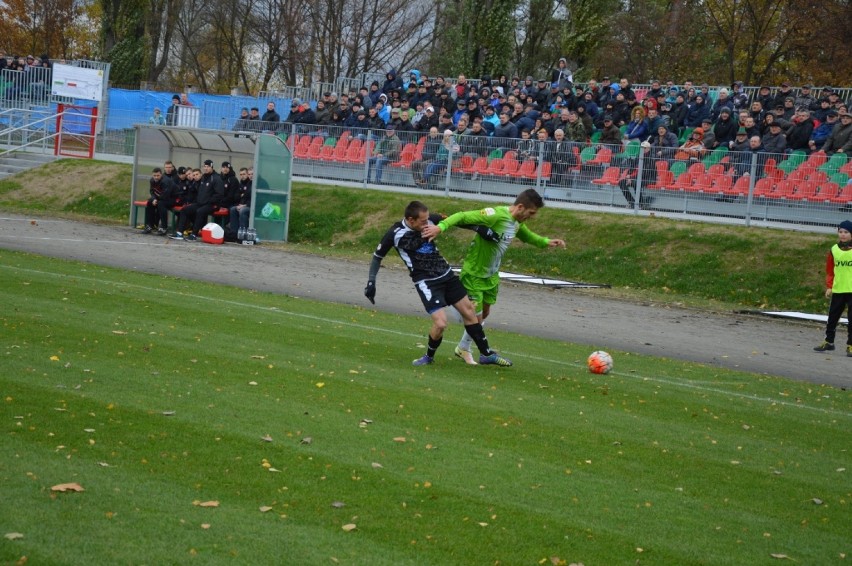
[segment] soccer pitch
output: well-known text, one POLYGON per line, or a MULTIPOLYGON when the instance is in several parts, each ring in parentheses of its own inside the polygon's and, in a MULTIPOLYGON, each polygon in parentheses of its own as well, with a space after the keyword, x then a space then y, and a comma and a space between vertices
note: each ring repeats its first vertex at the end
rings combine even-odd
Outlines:
POLYGON ((1 253, 3 430, 0 475, 3 486, 1 561, 61 564, 99 563, 298 564, 766 564, 788 559, 804 564, 834 563, 852 552, 849 535, 851 402, 848 392, 797 382, 612 351, 616 367, 608 376, 591 375, 584 365, 589 348, 487 329, 491 344, 516 362, 514 368, 468 367, 451 354, 460 326, 452 325, 433 365, 414 369, 409 362, 422 354, 429 320, 33 256, 1 253))

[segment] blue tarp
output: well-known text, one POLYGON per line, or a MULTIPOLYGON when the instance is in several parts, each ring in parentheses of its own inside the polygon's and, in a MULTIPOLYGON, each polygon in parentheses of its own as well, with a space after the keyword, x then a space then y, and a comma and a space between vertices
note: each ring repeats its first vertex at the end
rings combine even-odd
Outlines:
MULTIPOLYGON (((277 111, 283 121, 289 115, 290 99, 273 98, 261 100, 254 97, 207 94, 190 94, 190 102, 201 111, 199 128, 231 130, 239 116, 242 108, 258 107, 261 116, 266 110, 266 106, 269 101, 275 102, 277 111)), ((148 119, 152 116, 154 108, 159 108, 164 118, 174 93, 130 90, 110 88, 107 115, 107 129, 128 129, 139 123, 148 123, 148 119)))

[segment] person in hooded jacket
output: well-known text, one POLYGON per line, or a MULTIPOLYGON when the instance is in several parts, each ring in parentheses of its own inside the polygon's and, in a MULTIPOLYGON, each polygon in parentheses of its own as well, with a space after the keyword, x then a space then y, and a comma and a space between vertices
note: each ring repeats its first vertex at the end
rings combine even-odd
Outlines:
POLYGON ((396 69, 391 68, 387 73, 385 81, 381 88, 381 92, 389 96, 392 91, 399 91, 403 89, 403 84, 401 79, 397 75, 396 69))
POLYGON ((371 101, 373 107, 379 100, 379 98, 382 93, 380 86, 378 81, 374 80, 370 85, 368 95, 371 101))
POLYGON ((587 107, 585 103, 582 102, 577 104, 576 112, 579 120, 583 125, 586 132, 589 136, 595 131, 594 122, 592 116, 589 115, 587 111, 587 107))
POLYGON ((556 67, 551 72, 551 83, 558 83, 560 90, 566 86, 573 84, 573 72, 568 68, 567 59, 563 57, 559 59, 556 67))
MULTIPOLYGON (((599 106, 596 104, 594 94, 588 89, 584 94, 582 100, 585 106, 585 113, 593 119, 596 117, 601 110, 599 106)), ((578 104, 579 107, 579 101, 578 104)))
POLYGON ((631 108, 623 93, 619 91, 616 95, 613 109, 611 113, 615 122, 619 127, 627 124, 630 120, 632 115, 631 112, 631 108))
POLYGON ((676 103, 676 98, 680 92, 680 89, 676 86, 672 86, 667 90, 666 96, 665 103, 673 105, 676 103))
POLYGON ((715 135, 715 143, 713 148, 708 147, 708 149, 714 149, 720 146, 725 145, 734 140, 740 125, 732 119, 730 108, 724 107, 721 112, 719 118, 715 123, 713 127, 713 131, 715 135))
POLYGON ((669 117, 669 122, 671 130, 679 136, 685 126, 686 116, 689 108, 685 101, 685 95, 682 93, 678 93, 675 98, 675 103, 671 105, 671 106, 667 113, 669 117))
POLYGON ((685 124, 686 127, 694 128, 700 126, 702 122, 705 118, 709 118, 710 114, 710 109, 704 99, 703 95, 699 94, 695 96, 695 101, 690 105, 686 115, 685 124))

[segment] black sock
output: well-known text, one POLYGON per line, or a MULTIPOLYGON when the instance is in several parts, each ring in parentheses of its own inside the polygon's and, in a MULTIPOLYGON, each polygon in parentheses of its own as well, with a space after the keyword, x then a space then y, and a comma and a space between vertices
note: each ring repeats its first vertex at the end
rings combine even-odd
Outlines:
POLYGON ((428 343, 426 355, 430 357, 434 358, 435 355, 438 348, 442 342, 442 337, 437 339, 433 339, 430 334, 428 341, 428 343))
POLYGON ((481 324, 477 322, 469 325, 465 325, 465 329, 470 337, 474 340, 481 354, 487 356, 493 353, 489 346, 488 341, 481 324))

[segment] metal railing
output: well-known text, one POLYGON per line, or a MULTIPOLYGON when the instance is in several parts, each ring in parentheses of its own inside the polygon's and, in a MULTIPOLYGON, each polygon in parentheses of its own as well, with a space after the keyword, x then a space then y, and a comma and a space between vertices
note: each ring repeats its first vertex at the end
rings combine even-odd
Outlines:
POLYGON ((69 146, 88 147, 96 137, 88 132, 92 115, 79 112, 73 109, 67 109, 62 112, 56 113, 49 113, 41 111, 28 111, 26 116, 15 110, 6 110, 0 111, 0 121, 8 117, 13 124, 0 131, 0 147, 6 148, 0 151, 0 157, 27 148, 39 148, 42 153, 56 153, 65 140, 69 146), (57 131, 56 127, 57 123, 63 124, 63 131, 57 131), (86 131, 73 131, 84 126, 86 131))

